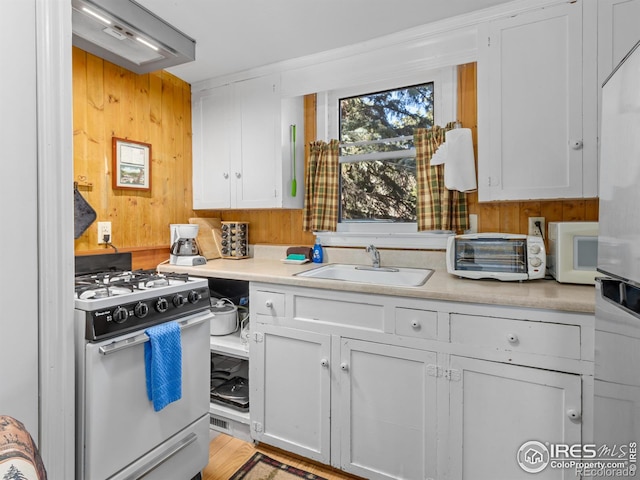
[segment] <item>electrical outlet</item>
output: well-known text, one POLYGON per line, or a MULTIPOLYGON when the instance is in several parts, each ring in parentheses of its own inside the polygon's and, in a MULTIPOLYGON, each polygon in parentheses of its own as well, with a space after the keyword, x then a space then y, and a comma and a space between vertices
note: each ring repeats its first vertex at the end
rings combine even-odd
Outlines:
POLYGON ((544 237, 544 234, 546 227, 545 217, 528 217, 528 235, 533 236, 537 236, 544 237), (535 224, 539 221, 540 227, 535 224))
POLYGON ((98 244, 113 243, 112 233, 111 222, 98 222, 97 226, 98 232, 98 244), (109 238, 105 242, 105 236, 109 238))

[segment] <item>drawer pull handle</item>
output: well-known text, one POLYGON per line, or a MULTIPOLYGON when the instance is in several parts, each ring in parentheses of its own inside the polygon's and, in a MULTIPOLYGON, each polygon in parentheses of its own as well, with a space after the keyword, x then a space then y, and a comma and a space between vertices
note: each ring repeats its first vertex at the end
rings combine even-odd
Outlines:
POLYGON ((512 333, 508 333, 506 337, 508 341, 508 342, 513 344, 518 343, 519 340, 517 335, 512 333))
POLYGON ((328 359, 324 358, 322 358, 320 363, 322 367, 326 367, 325 368, 329 366, 329 362, 328 359))
POLYGON ((421 328, 420 327, 420 323, 416 320, 412 320, 411 323, 411 327, 415 329, 421 328))
POLYGON ((581 418, 581 414, 578 410, 574 409, 570 409, 567 411, 567 415, 570 420, 578 420, 581 418))
POLYGON ((346 371, 350 370, 349 369, 348 364, 346 362, 342 362, 340 366, 341 370, 346 371))
POLYGON ((273 306, 273 301, 271 300, 266 300, 265 302, 265 306, 268 308, 272 308, 273 306))

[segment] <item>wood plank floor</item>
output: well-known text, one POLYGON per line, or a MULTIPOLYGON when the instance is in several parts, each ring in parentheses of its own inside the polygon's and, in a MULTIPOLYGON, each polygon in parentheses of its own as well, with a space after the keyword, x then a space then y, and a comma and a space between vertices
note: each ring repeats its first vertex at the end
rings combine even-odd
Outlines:
POLYGON ((220 434, 210 442, 209 463, 202 473, 203 480, 228 480, 235 472, 241 466, 256 452, 258 451, 286 464, 305 470, 330 480, 358 480, 359 477, 352 476, 328 466, 317 464, 311 461, 262 444, 255 445, 224 434, 220 434))

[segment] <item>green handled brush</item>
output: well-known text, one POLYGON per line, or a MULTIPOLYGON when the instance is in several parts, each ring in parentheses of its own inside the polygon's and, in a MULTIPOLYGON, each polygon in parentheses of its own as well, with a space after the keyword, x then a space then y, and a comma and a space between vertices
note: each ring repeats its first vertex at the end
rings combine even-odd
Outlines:
POLYGON ((292 157, 292 171, 291 192, 291 196, 295 198, 297 191, 296 168, 296 125, 290 125, 291 133, 292 157))

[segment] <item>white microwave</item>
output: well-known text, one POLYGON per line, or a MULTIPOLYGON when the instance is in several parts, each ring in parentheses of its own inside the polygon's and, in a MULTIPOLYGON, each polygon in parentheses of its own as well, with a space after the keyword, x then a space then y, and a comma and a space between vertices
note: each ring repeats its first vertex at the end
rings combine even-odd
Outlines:
POLYGON ((448 238, 446 257, 447 271, 451 274, 461 277, 473 279, 495 279, 503 281, 519 281, 545 278, 545 272, 546 254, 543 238, 517 234, 491 233, 481 233, 479 234, 456 235, 448 238))
POLYGON ((596 272, 597 262, 598 240, 598 222, 548 222, 548 240, 549 248, 547 260, 549 272, 558 282, 564 283, 587 284, 595 284, 595 278, 602 275, 596 272))

